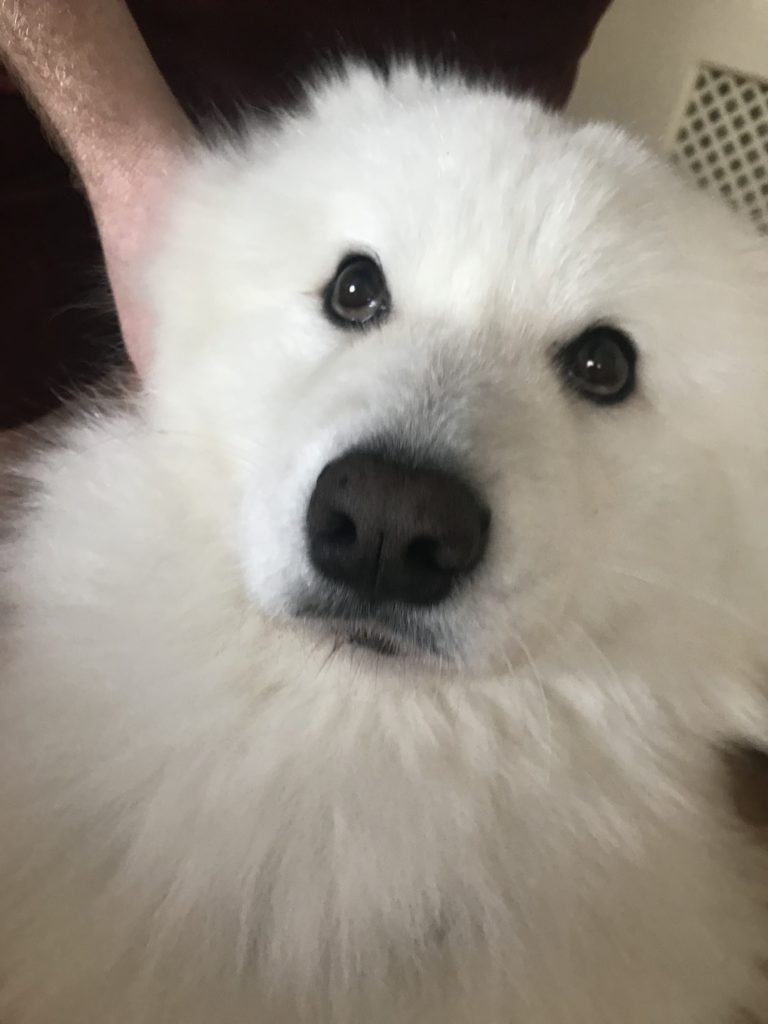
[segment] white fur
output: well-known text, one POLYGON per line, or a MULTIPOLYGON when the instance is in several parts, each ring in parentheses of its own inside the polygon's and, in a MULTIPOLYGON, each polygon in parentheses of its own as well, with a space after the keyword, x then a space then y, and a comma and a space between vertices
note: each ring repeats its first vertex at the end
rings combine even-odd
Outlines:
POLYGON ((305 113, 198 154, 190 166, 163 255, 149 277, 158 324, 155 366, 134 410, 86 419, 33 467, 38 495, 7 555, 1 593, 14 605, 0 636, 0 1018, 6 1024, 722 1024, 740 1007, 760 1010, 759 960, 768 956, 768 917, 759 856, 730 815, 718 745, 735 737, 768 738, 765 671, 768 660, 768 279, 764 246, 614 128, 571 126, 531 103, 404 68, 385 82, 359 67, 315 90, 305 113), (480 573, 447 604, 425 613, 445 655, 439 664, 363 653, 291 617, 292 600, 313 579, 302 539, 306 503, 321 467, 354 444, 382 433, 459 460, 494 510, 490 548, 480 573), (638 392, 618 407, 598 408, 565 391, 551 360, 552 349, 602 318, 628 329, 639 349, 638 392), (379 329, 351 336, 324 320, 319 295, 345 251, 364 249, 380 258, 393 298, 393 314, 379 329))

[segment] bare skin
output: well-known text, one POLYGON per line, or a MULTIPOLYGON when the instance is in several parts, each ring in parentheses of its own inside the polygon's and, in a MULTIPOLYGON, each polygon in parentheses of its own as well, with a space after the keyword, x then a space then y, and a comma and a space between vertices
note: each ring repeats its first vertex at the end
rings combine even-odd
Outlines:
POLYGON ((55 142, 69 158, 87 193, 100 235, 126 347, 139 372, 147 367, 152 331, 150 317, 136 285, 137 271, 152 244, 185 147, 193 135, 192 127, 159 72, 123 0, 0 0, 0 54, 24 89, 55 142))

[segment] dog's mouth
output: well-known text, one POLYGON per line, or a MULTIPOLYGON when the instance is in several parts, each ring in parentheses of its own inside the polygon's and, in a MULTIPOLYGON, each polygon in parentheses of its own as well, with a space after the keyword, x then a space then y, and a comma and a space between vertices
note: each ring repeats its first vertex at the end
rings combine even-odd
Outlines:
POLYGON ((368 651, 377 655, 390 658, 403 657, 421 660, 439 657, 441 652, 433 632, 422 620, 395 606, 387 609, 365 607, 345 601, 312 599, 303 600, 296 610, 297 617, 310 621, 320 627, 326 635, 332 636, 338 646, 348 646, 368 651))
POLYGON ((379 629, 366 624, 358 626, 353 626, 340 631, 340 638, 345 642, 353 646, 363 648, 383 656, 395 657, 404 653, 403 646, 399 639, 394 636, 386 634, 379 629))

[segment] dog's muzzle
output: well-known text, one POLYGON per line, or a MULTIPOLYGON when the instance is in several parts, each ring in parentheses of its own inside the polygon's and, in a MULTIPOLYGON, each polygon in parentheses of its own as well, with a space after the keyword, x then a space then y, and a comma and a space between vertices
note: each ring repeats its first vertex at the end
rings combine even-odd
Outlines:
POLYGON ((443 603, 480 566, 486 552, 491 518, 489 509, 473 489, 456 474, 439 467, 406 460, 378 450, 354 450, 327 464, 317 479, 307 510, 306 529, 309 559, 318 576, 318 593, 305 603, 303 613, 341 625, 350 640, 386 653, 399 653, 402 648, 434 647, 419 624, 419 612, 443 603))

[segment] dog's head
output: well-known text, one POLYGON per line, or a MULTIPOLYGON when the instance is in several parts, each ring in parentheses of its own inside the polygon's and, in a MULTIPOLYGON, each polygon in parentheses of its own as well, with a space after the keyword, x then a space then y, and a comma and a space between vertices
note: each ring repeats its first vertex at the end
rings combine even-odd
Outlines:
POLYGON ((753 604, 765 574, 765 550, 755 553, 765 507, 768 359, 768 280, 760 271, 761 245, 729 215, 683 186, 669 170, 614 128, 571 126, 529 102, 401 68, 386 79, 355 69, 313 93, 306 112, 237 142, 216 145, 196 162, 180 202, 168 250, 155 275, 159 345, 151 382, 157 419, 217 450, 244 579, 253 601, 270 614, 326 619, 333 631, 380 649, 472 663, 503 663, 531 645, 548 642, 567 621, 595 631, 654 610, 674 588, 718 604, 753 604))

